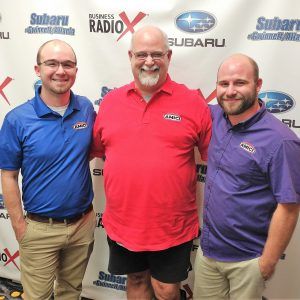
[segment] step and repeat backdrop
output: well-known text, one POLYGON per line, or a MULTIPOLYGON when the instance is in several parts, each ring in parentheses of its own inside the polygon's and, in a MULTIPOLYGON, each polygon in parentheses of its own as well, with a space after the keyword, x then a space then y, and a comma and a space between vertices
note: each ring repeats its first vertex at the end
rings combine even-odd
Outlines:
MULTIPOLYGON (((103 96, 111 90, 132 81, 132 76, 127 52, 133 32, 142 26, 152 24, 161 28, 169 35, 169 43, 173 51, 169 72, 173 80, 184 83, 193 89, 199 89, 208 102, 215 103, 215 87, 217 68, 222 60, 233 53, 244 53, 254 58, 260 66, 260 74, 264 81, 260 96, 266 103, 268 110, 300 136, 300 94, 299 85, 300 53, 300 0, 294 0, 229 0, 225 1, 219 0, 153 0, 149 1, 87 0, 83 1, 69 0, 29 0, 25 1, 9 0, 0 0, 0 126, 6 113, 33 96, 34 89, 41 84, 34 72, 36 53, 40 45, 46 41, 55 38, 64 40, 72 45, 77 55, 79 70, 73 92, 89 97, 97 112, 103 96)), ((84 296, 94 299, 126 299, 126 276, 111 276, 107 270, 108 251, 105 233, 101 222, 105 201, 103 189, 103 161, 94 159, 91 164, 95 194, 94 205, 97 217, 96 240, 95 246, 84 281, 84 296)), ((268 282, 265 297, 269 299, 300 299, 300 288, 298 283, 300 276, 300 226, 298 226, 284 258, 279 264, 275 276, 268 282)), ((0 188, 0 276, 18 281, 20 277, 20 267, 18 246, 11 228, 8 214, 4 207, 2 193, 0 188)), ((198 196, 200 205, 205 180, 206 166, 197 159, 196 164, 198 179, 198 196)), ((192 299, 193 272, 181 287, 186 290, 189 299, 192 299)), ((196 240, 192 254, 192 261, 199 246, 196 240)), ((126 177, 126 170, 120 169, 119 171, 126 177)))

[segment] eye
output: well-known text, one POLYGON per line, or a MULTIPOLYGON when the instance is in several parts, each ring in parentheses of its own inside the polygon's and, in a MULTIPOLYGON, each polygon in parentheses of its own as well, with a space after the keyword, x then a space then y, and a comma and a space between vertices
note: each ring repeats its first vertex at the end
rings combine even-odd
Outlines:
POLYGON ((67 62, 62 62, 61 64, 64 69, 71 69, 75 68, 76 64, 74 62, 70 61, 65 61, 67 62))
POLYGON ((54 61, 46 61, 45 64, 46 66, 51 67, 57 67, 58 66, 58 62, 54 61))
POLYGON ((159 52, 155 52, 151 54, 151 57, 154 59, 158 59, 162 58, 163 54, 164 53, 159 52))
POLYGON ((140 53, 136 53, 135 56, 139 59, 143 59, 147 58, 148 54, 144 52, 138 52, 140 53))
POLYGON ((218 85, 222 87, 228 87, 229 83, 228 85, 228 82, 219 82, 218 85))
POLYGON ((238 86, 242 86, 246 84, 246 82, 244 81, 237 81, 235 84, 238 86))

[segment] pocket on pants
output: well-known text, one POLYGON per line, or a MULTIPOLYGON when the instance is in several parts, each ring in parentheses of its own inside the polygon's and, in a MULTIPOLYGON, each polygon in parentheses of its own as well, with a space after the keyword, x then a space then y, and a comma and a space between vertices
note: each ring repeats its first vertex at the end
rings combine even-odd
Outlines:
POLYGON ((28 235, 30 224, 30 223, 26 221, 28 220, 25 220, 27 225, 26 224, 26 229, 24 235, 20 241, 19 240, 19 244, 23 243, 28 235))
POLYGON ((260 269, 259 262, 260 257, 258 257, 253 260, 255 261, 257 268, 258 276, 259 276, 261 280, 266 281, 263 276, 260 269))

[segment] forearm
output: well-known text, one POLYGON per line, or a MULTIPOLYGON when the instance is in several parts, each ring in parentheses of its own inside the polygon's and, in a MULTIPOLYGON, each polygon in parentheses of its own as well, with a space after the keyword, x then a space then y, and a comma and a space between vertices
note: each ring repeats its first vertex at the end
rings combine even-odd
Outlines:
POLYGON ((273 215, 270 225, 267 240, 260 260, 262 265, 269 269, 272 274, 277 263, 287 246, 291 238, 297 223, 299 212, 299 204, 279 204, 273 215))
POLYGON ((11 171, 1 170, 1 179, 3 196, 5 205, 10 217, 11 222, 14 230, 17 236, 20 228, 23 228, 25 223, 24 218, 21 199, 20 191, 18 183, 18 171, 11 171))

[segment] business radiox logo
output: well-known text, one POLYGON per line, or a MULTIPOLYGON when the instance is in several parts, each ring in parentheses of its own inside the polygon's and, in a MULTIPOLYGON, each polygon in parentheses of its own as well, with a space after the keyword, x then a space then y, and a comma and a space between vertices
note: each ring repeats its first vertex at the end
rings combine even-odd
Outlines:
POLYGON ((134 27, 143 19, 148 15, 143 12, 139 12, 130 22, 130 20, 125 11, 118 14, 108 13, 89 13, 89 31, 94 33, 111 34, 118 34, 117 42, 125 35, 129 32, 134 33, 134 27))
POLYGON ((282 19, 277 16, 271 19, 267 18, 264 16, 260 16, 257 21, 255 29, 257 30, 249 34, 247 38, 253 41, 271 40, 286 41, 293 41, 300 42, 300 33, 299 35, 300 27, 300 19, 282 19))
MULTIPOLYGON (((203 11, 186 11, 176 16, 175 21, 175 26, 182 32, 195 35, 198 34, 203 34, 211 30, 216 26, 217 22, 217 18, 211 13, 203 11)), ((169 45, 177 47, 225 47, 225 38, 221 39, 214 37, 205 38, 183 37, 179 37, 169 37, 169 45)))
POLYGON ((30 34, 52 34, 71 35, 75 35, 75 30, 74 28, 69 26, 69 16, 67 15, 50 15, 45 13, 41 14, 40 14, 33 12, 35 13, 31 13, 30 18, 30 26, 26 27, 25 29, 25 33, 30 34))
POLYGON ((18 258, 19 260, 19 250, 15 251, 14 253, 10 252, 11 251, 7 248, 2 249, 4 250, 0 249, 0 262, 4 265, 2 266, 6 267, 11 264, 18 270, 20 270, 20 269, 16 261, 18 258))
POLYGON ((6 77, 0 85, 0 99, 3 98, 9 106, 10 104, 10 103, 5 93, 4 94, 4 90, 9 83, 13 80, 11 77, 7 76, 6 77))

